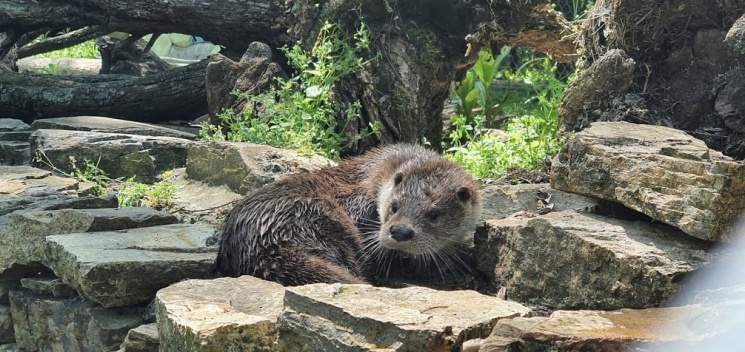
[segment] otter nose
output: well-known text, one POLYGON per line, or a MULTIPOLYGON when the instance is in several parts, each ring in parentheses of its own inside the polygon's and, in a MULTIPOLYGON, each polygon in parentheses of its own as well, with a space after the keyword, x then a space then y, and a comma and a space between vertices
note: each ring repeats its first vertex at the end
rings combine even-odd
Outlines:
POLYGON ((390 230, 391 236, 394 240, 399 241, 407 241, 412 239, 414 235, 414 230, 404 225, 397 224, 392 226, 391 226, 390 230))

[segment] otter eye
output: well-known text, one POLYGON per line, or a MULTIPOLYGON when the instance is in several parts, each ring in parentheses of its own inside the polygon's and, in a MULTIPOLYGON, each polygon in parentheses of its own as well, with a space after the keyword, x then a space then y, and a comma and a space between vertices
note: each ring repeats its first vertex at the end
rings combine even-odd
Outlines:
POLYGON ((434 211, 429 211, 426 215, 427 218, 431 221, 436 221, 439 217, 440 214, 438 212, 434 211))
POLYGON ((390 208, 391 213, 393 214, 397 212, 399 207, 399 206, 397 202, 392 202, 390 208))

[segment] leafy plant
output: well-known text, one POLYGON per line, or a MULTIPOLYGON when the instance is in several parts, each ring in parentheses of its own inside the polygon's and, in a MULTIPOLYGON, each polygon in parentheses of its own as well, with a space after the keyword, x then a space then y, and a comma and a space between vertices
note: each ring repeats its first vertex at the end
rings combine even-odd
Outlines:
MULTIPOLYGON (((519 100, 512 97, 508 100, 503 100, 503 112, 518 115, 507 122, 502 131, 494 130, 488 133, 485 124, 487 119, 484 108, 480 111, 472 108, 472 118, 462 114, 451 116, 452 128, 449 135, 452 144, 445 154, 450 159, 457 163, 478 177, 495 177, 515 167, 531 170, 539 169, 546 158, 550 158, 558 152, 563 143, 557 136, 558 116, 558 106, 566 84, 554 77, 555 66, 547 57, 529 61, 515 72, 505 71, 501 73, 504 78, 529 84, 533 87, 533 92, 522 96, 519 100)), ((471 105, 461 105, 461 109, 467 108, 471 105)), ((488 71, 483 77, 488 77, 488 71)))
MULTIPOLYGON (((237 93, 240 98, 249 102, 251 107, 240 113, 230 110, 224 110, 218 117, 222 126, 203 124, 199 135, 204 139, 213 140, 246 141, 293 149, 306 154, 318 153, 337 160, 346 139, 341 132, 345 126, 337 127, 337 116, 341 115, 342 121, 348 124, 360 115, 361 105, 357 102, 345 107, 340 107, 335 104, 333 87, 341 78, 362 70, 371 60, 362 58, 369 52, 370 39, 367 29, 363 22, 355 33, 350 36, 346 35, 338 25, 326 22, 321 29, 312 48, 307 52, 298 45, 282 49, 288 58, 290 65, 298 72, 295 76, 287 80, 278 79, 279 89, 254 96, 243 93, 237 93)), ((369 126, 369 133, 377 133, 379 126, 369 126)))
POLYGON ((499 71, 504 61, 509 55, 511 51, 511 47, 505 45, 501 50, 500 54, 495 57, 492 54, 490 49, 486 48, 482 49, 478 54, 479 58, 473 68, 467 72, 465 79, 459 83, 455 90, 455 94, 459 103, 456 110, 457 113, 465 117, 469 124, 473 124, 476 113, 483 115, 487 123, 491 123, 496 115, 502 112, 502 104, 510 95, 509 89, 500 95, 495 92, 492 86, 494 79, 503 77, 503 73, 499 71), (477 107, 481 107, 481 111, 477 111, 477 107))
MULTIPOLYGON (((152 185, 145 184, 134 181, 134 177, 127 180, 120 185, 118 195, 118 201, 119 207, 147 206, 157 209, 161 209, 171 204, 177 190, 175 185, 167 181, 163 181, 157 182, 152 185)), ((164 179, 168 176, 164 174, 164 179)))

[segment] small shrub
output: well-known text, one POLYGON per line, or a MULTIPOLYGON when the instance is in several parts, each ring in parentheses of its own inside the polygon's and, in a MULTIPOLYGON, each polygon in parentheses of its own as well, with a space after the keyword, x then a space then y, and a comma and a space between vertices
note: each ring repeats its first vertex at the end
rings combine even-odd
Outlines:
MULTIPOLYGON (((480 113, 473 113, 470 118, 465 114, 459 113, 451 117, 452 128, 449 132, 448 137, 452 144, 446 151, 445 156, 478 177, 487 178, 495 178, 512 168, 522 168, 528 170, 536 170, 542 167, 544 160, 552 157, 559 151, 563 144, 557 133, 558 121, 558 108, 562 94, 566 84, 555 78, 554 73, 555 67, 549 59, 541 59, 530 62, 540 64, 534 68, 528 68, 528 64, 515 72, 504 71, 502 76, 513 81, 520 80, 533 86, 535 92, 520 99, 514 95, 509 99, 502 100, 502 110, 505 114, 517 114, 503 126, 503 134, 486 133, 484 128, 488 116, 483 112, 490 109, 482 109, 480 113)), ((463 112, 467 108, 475 110, 474 106, 462 103, 458 112, 463 112)), ((480 55, 480 61, 490 57, 487 55, 480 55)))
MULTIPOLYGON (((302 153, 309 154, 317 153, 338 160, 346 139, 340 132, 345 126, 336 127, 336 118, 340 113, 347 124, 359 116, 361 107, 358 102, 344 108, 340 108, 334 104, 334 94, 332 88, 341 78, 362 70, 370 61, 363 58, 369 51, 370 38, 367 28, 362 24, 352 36, 346 36, 338 25, 326 22, 320 31, 313 47, 307 52, 297 45, 283 49, 291 65, 298 73, 289 80, 279 80, 279 86, 277 90, 253 96, 242 93, 236 93, 241 99, 253 103, 254 108, 249 108, 238 114, 231 110, 226 110, 218 116, 221 126, 203 124, 199 135, 204 139, 213 140, 246 141, 297 150, 302 153)), ((378 126, 370 126, 370 133, 377 133, 378 126)))

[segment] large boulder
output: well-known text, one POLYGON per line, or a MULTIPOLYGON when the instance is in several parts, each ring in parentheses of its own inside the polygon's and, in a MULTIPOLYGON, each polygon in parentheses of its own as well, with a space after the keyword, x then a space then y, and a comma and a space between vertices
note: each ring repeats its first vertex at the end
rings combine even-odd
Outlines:
POLYGON ((10 291, 10 304, 15 332, 15 339, 19 347, 28 352, 37 351, 107 351, 116 350, 124 339, 129 330, 144 323, 141 316, 142 308, 105 309, 92 302, 73 298, 60 299, 51 297, 45 294, 34 293, 29 290, 22 289, 10 291))
POLYGON ((276 341, 277 329, 276 322, 282 311, 282 303, 285 291, 281 285, 249 276, 243 276, 238 278, 222 278, 211 280, 187 280, 160 290, 156 296, 155 305, 161 340, 160 351, 165 352, 217 351, 249 351, 270 350, 276 341))
POLYGON ((487 337, 498 320, 523 316, 529 313, 530 309, 517 303, 471 291, 439 291, 422 287, 409 287, 401 289, 374 287, 367 285, 314 284, 287 288, 285 295, 285 309, 279 321, 279 331, 278 348, 285 351, 384 350, 411 351, 444 351, 459 350, 465 341, 487 337))
POLYGON ((77 156, 76 164, 78 168, 84 169, 84 159, 88 159, 91 163, 95 164, 111 178, 128 178, 136 175, 139 182, 154 182, 164 171, 184 166, 186 162, 187 149, 195 142, 181 138, 142 136, 127 134, 60 130, 49 130, 41 129, 33 133, 30 139, 32 156, 37 156, 41 159, 40 164, 48 163, 68 173, 74 171, 71 163, 70 156, 77 156))
POLYGON ((149 136, 160 136, 190 139, 197 139, 197 134, 184 132, 170 128, 161 126, 138 122, 99 116, 74 116, 70 117, 65 117, 38 119, 33 121, 30 127, 34 130, 43 129, 86 131, 149 136))
POLYGON ((564 211, 531 218, 519 217, 489 221, 477 230, 474 239, 477 268, 488 275, 496 286, 505 286, 508 299, 556 308, 609 309, 650 307, 658 305, 680 288, 680 278, 708 262, 711 258, 703 244, 668 226, 608 218, 597 215, 564 211))
POLYGON ((149 208, 141 208, 133 207, 118 209, 68 209, 45 211, 14 212, 8 216, 9 221, 6 227, 0 230, 0 273, 16 264, 24 265, 35 262, 43 263, 47 261, 45 253, 46 236, 53 235, 97 231, 107 231, 170 224, 177 223, 176 216, 149 208))
POLYGON ((745 209, 745 165, 707 147, 704 143, 679 130, 658 126, 632 124, 624 122, 598 122, 573 136, 552 162, 551 183, 554 188, 565 191, 618 202, 651 217, 655 220, 677 227, 687 234, 705 240, 726 241, 731 239, 731 228, 745 209))
POLYGON ((174 224, 169 225, 114 231, 47 236, 46 256, 50 267, 61 280, 76 289, 81 296, 105 307, 118 307, 139 305, 152 299, 158 290, 171 284, 190 278, 211 278, 217 248, 206 246, 206 240, 214 234, 214 228, 201 224, 174 224))
POLYGON ((245 194, 261 186, 291 173, 316 169, 335 164, 328 159, 317 155, 309 156, 299 154, 295 151, 248 143, 220 142, 211 142, 207 143, 200 143, 190 148, 186 165, 186 172, 190 179, 201 181, 213 186, 225 185, 234 192, 245 194))

